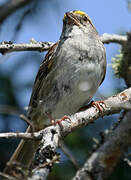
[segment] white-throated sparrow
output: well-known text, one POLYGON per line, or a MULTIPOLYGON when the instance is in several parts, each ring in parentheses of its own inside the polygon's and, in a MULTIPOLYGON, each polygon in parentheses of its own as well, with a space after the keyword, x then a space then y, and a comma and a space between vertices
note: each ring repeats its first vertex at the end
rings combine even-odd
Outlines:
MULTIPOLYGON (((104 79, 106 70, 106 60, 105 49, 95 28, 87 14, 81 11, 73 11, 65 13, 63 21, 63 28, 62 33, 58 42, 52 46, 41 65, 36 78, 33 89, 28 112, 28 117, 34 126, 36 131, 44 128, 46 124, 49 124, 49 115, 54 119, 58 119, 65 115, 70 115, 78 111, 84 104, 89 102, 104 79)), ((32 158, 36 149, 32 149, 39 143, 33 144, 35 142, 29 141, 22 141, 15 152, 10 161, 17 161, 24 164, 24 165, 29 166, 32 158)))

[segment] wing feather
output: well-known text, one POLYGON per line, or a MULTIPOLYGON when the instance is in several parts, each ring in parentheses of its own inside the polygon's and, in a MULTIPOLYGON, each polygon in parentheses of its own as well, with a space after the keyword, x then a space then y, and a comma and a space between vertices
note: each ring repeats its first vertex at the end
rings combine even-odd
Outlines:
POLYGON ((36 107, 37 105, 37 101, 40 89, 41 89, 41 84, 42 86, 43 78, 44 80, 50 71, 52 67, 54 59, 54 54, 57 48, 58 44, 58 42, 54 44, 49 50, 40 66, 40 67, 35 80, 34 85, 32 92, 31 98, 30 100, 29 107, 32 106, 32 107, 36 107))

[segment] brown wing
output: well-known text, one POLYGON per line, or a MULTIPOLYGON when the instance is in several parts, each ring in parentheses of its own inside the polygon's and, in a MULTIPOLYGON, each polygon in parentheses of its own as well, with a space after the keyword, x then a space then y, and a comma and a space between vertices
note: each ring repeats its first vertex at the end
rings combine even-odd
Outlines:
POLYGON ((33 106, 33 107, 37 106, 37 100, 40 88, 41 88, 42 83, 43 79, 47 76, 51 69, 53 62, 54 59, 53 56, 55 52, 58 45, 58 42, 54 44, 49 50, 45 57, 45 58, 40 66, 40 67, 35 80, 34 85, 32 92, 31 98, 30 101, 29 106, 33 106))
POLYGON ((106 72, 106 56, 105 58, 104 56, 105 60, 103 68, 103 72, 104 71, 102 80, 100 84, 101 85, 105 78, 106 72))

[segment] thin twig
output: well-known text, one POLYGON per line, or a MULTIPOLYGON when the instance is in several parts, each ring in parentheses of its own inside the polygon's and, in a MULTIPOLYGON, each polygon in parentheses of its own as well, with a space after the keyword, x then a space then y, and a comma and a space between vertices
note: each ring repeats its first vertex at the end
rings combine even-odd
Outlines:
POLYGON ((75 158, 66 146, 62 141, 59 143, 59 145, 63 152, 68 158, 72 163, 74 166, 76 170, 78 170, 80 166, 79 165, 76 159, 75 158))
POLYGON ((17 115, 19 115, 21 111, 19 111, 21 110, 16 107, 11 106, 7 105, 0 105, 0 113, 3 114, 17 115))
POLYGON ((27 124, 31 126, 31 131, 34 132, 34 127, 30 120, 23 114, 21 114, 19 115, 20 119, 24 120, 27 124))
POLYGON ((0 172, 0 176, 9 180, 18 180, 18 179, 9 175, 5 173, 0 172))
POLYGON ((12 132, 4 133, 0 133, 0 138, 8 138, 6 139, 11 138, 20 138, 28 140, 40 140, 41 138, 41 136, 40 131, 38 132, 34 132, 32 136, 32 133, 28 133, 18 132, 16 133, 12 132))

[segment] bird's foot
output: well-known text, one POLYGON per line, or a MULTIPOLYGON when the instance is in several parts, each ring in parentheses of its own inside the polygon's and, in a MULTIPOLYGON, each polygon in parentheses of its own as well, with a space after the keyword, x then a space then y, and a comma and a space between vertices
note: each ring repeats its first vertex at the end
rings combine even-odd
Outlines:
POLYGON ((70 121, 72 120, 67 116, 66 115, 64 116, 60 119, 59 119, 56 121, 53 119, 51 113, 46 113, 52 125, 56 126, 57 124, 61 127, 62 126, 61 122, 68 119, 70 121))
POLYGON ((66 115, 64 116, 60 119, 55 122, 54 125, 59 124, 57 125, 61 125, 61 122, 67 119, 70 121, 72 120, 67 116, 66 115))
POLYGON ((96 107, 99 111, 101 114, 103 111, 103 106, 100 104, 104 104, 105 105, 104 101, 91 101, 90 103, 86 105, 81 107, 78 112, 83 111, 84 111, 92 106, 96 107))
POLYGON ((103 106, 100 104, 104 104, 105 105, 104 101, 93 101, 92 100, 91 105, 96 107, 99 111, 101 114, 103 111, 103 106))

